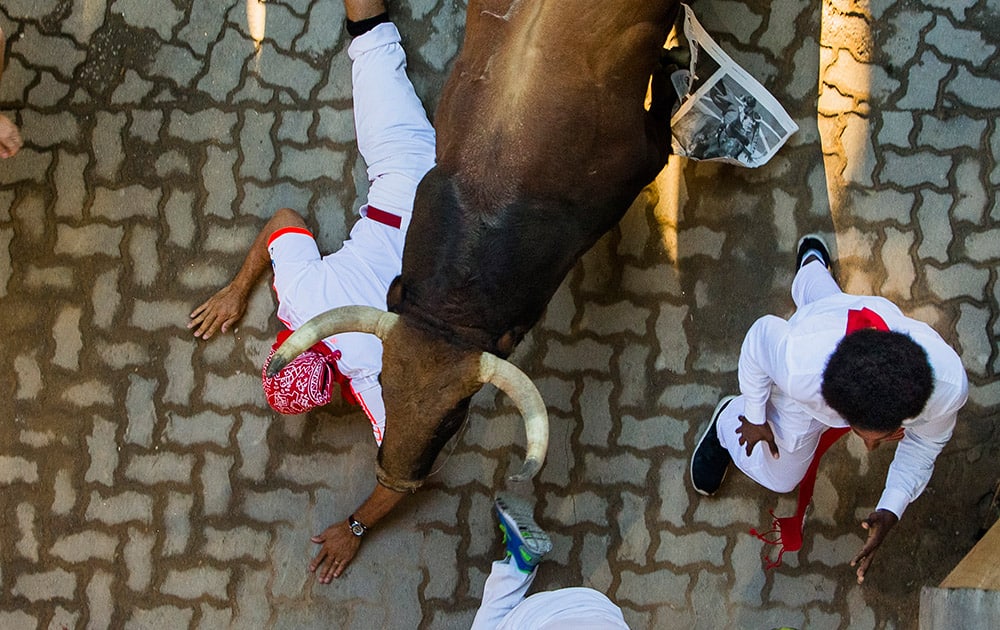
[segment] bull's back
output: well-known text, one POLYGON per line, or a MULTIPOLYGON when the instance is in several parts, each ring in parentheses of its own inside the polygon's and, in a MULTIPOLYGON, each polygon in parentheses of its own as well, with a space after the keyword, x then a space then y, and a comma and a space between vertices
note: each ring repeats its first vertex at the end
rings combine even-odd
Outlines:
POLYGON ((646 135, 646 114, 643 103, 649 79, 678 7, 675 0, 528 0, 497 2, 470 0, 464 47, 445 89, 435 120, 439 138, 439 164, 449 170, 465 172, 476 186, 497 189, 483 194, 501 196, 515 187, 519 194, 531 194, 537 186, 556 196, 579 195, 581 199, 594 199, 587 182, 607 187, 627 178, 652 155, 646 135))

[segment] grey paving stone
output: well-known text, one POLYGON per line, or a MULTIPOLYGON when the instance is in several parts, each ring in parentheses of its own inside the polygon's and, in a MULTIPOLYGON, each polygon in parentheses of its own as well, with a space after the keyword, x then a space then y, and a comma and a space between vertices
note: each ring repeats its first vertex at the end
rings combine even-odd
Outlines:
POLYGON ((243 498, 243 510, 245 514, 254 520, 266 523, 274 523, 281 522, 294 523, 299 521, 308 508, 309 496, 303 493, 297 493, 287 489, 280 489, 275 491, 261 492, 247 491, 243 498))
POLYGON ((60 568, 34 573, 23 573, 17 576, 10 593, 15 597, 23 597, 33 602, 56 599, 65 600, 71 600, 75 591, 77 579, 75 574, 60 568))
POLYGON ((243 478, 259 481, 264 479, 267 464, 270 457, 270 451, 267 441, 267 434, 270 423, 268 418, 252 414, 241 414, 241 419, 236 438, 239 448, 240 454, 238 474, 243 478))
POLYGON ((173 244, 182 247, 188 247, 192 241, 195 232, 194 215, 194 200, 192 195, 183 191, 171 190, 164 205, 163 214, 167 227, 168 241, 173 244))
POLYGON ((85 477, 85 481, 94 481, 109 487, 114 486, 114 472, 118 465, 118 448, 116 444, 116 425, 102 418, 95 418, 93 424, 93 430, 87 441, 90 464, 85 477))
POLYGON ((64 307, 59 313, 53 326, 53 338, 55 342, 55 351, 52 361, 57 365, 69 370, 73 370, 79 367, 79 354, 84 345, 80 328, 81 309, 74 307, 64 307))
POLYGON ((762 602, 762 591, 765 585, 767 577, 762 568, 762 543, 753 536, 741 535, 736 538, 732 551, 729 556, 729 561, 733 568, 733 581, 731 593, 732 602, 756 606, 760 606, 762 602))
POLYGON ((153 331, 159 329, 167 329, 180 328, 187 322, 191 307, 187 302, 163 300, 159 301, 135 300, 131 303, 132 313, 129 321, 131 325, 146 331, 153 331))
POLYGON ((60 537, 54 543, 50 549, 50 553, 70 563, 78 564, 94 558, 113 561, 118 543, 118 539, 105 533, 94 530, 89 530, 60 537))
POLYGON ((580 330, 603 336, 621 333, 633 333, 640 336, 645 333, 650 316, 650 310, 625 301, 607 305, 592 303, 586 303, 579 325, 580 330))
POLYGON ((912 298, 912 287, 916 279, 916 272, 910 254, 914 244, 915 235, 911 232, 905 232, 890 228, 885 228, 886 240, 882 248, 882 263, 887 271, 888 277, 882 286, 881 295, 888 297, 893 297, 905 301, 912 298))
POLYGON ((607 499, 589 490, 578 494, 564 497, 549 493, 545 495, 544 517, 565 526, 586 522, 601 525, 606 525, 608 521, 607 510, 608 510, 607 499))
POLYGON ((90 497, 86 513, 86 519, 100 521, 108 525, 115 525, 133 521, 148 523, 152 520, 152 497, 133 491, 125 491, 118 494, 105 497, 99 492, 90 492, 90 497))
POLYGON ((222 515, 228 513, 232 494, 232 487, 230 482, 229 473, 233 465, 234 458, 230 456, 225 456, 209 452, 204 454, 204 464, 201 471, 201 482, 203 490, 203 510, 206 515, 222 515))
POLYGON ((112 104, 138 104, 146 97, 154 92, 156 84, 143 78, 133 70, 129 69, 124 74, 124 78, 121 84, 114 90, 111 100, 112 104))
POLYGON ((546 366, 565 365, 574 366, 569 372, 596 371, 602 373, 606 371, 611 359, 612 347, 592 339, 578 338, 572 341, 565 343, 554 341, 548 344, 543 361, 546 366))
POLYGON ((152 446, 152 436, 156 423, 156 410, 153 398, 158 385, 157 381, 143 378, 135 374, 130 374, 128 391, 125 403, 128 425, 124 437, 126 441, 146 447, 152 446))
POLYGON ((932 29, 925 34, 925 41, 947 57, 959 59, 962 63, 969 62, 975 67, 979 67, 996 52, 996 46, 990 45, 979 32, 956 27, 951 21, 939 15, 932 29))
POLYGON ((89 622, 96 627, 110 627, 114 614, 114 600, 111 595, 113 576, 102 569, 94 572, 87 585, 86 591, 87 605, 89 616, 89 622))
POLYGON ((316 550, 310 541, 310 533, 293 521, 292 526, 280 525, 274 528, 275 536, 269 550, 273 575, 269 585, 273 597, 293 597, 301 591, 307 580, 311 578, 307 570, 308 563, 316 550))
POLYGON ((688 534, 676 534, 667 529, 661 529, 658 533, 658 544, 654 559, 658 563, 668 563, 677 567, 682 567, 707 562, 714 566, 721 567, 725 565, 724 553, 729 540, 724 536, 714 536, 706 532, 696 532, 688 534))
POLYGON ((253 46, 237 32, 226 28, 223 38, 212 45, 208 74, 202 77, 197 86, 199 90, 205 93, 216 101, 224 102, 233 91, 240 86, 241 72, 244 65, 253 55, 253 46))
POLYGON ((262 561, 266 560, 271 538, 270 532, 260 531, 244 526, 240 526, 232 529, 223 530, 207 526, 204 531, 205 541, 203 550, 208 556, 223 562, 230 562, 234 560, 248 558, 253 560, 262 561))
POLYGON ((134 137, 150 143, 157 142, 164 120, 164 112, 157 110, 137 110, 130 112, 131 122, 128 128, 129 133, 134 137))
POLYGON ((686 484, 678 484, 673 480, 686 480, 688 472, 688 460, 670 457, 662 457, 658 486, 661 500, 659 519, 677 527, 683 526, 686 522, 685 516, 689 506, 689 499, 686 484))
POLYGON ((166 605, 153 608, 137 608, 133 610, 124 625, 125 630, 139 630, 149 628, 188 628, 195 613, 192 609, 166 605))
POLYGON ((912 113, 908 111, 883 111, 880 115, 882 124, 877 136, 878 144, 884 146, 895 146, 905 148, 913 147, 909 137, 914 127, 914 118, 912 113))
POLYGON ((916 188, 926 186, 930 186, 943 189, 948 187, 947 177, 954 163, 950 156, 934 154, 926 152, 903 155, 890 150, 885 152, 885 163, 880 175, 881 181, 891 184, 895 184, 905 188, 916 188))
POLYGON ((811 604, 821 602, 832 603, 837 595, 837 583, 829 577, 817 574, 810 574, 791 576, 775 572, 773 583, 770 595, 771 599, 785 604, 794 609, 802 609, 811 604))
POLYGON ((842 535, 831 539, 819 532, 813 532, 810 537, 811 545, 807 557, 809 562, 818 562, 830 567, 838 567, 848 563, 858 552, 864 544, 864 540, 854 533, 842 535))
POLYGON ((56 474, 53 489, 52 513, 56 515, 64 515, 70 512, 76 504, 76 492, 72 482, 71 473, 68 469, 60 469, 56 474))
POLYGON ((950 66, 941 60, 932 51, 926 51, 921 56, 919 62, 911 67, 907 79, 907 89, 905 94, 896 104, 898 109, 919 110, 931 110, 936 105, 939 86, 950 70, 950 66))
POLYGON ((191 569, 169 571, 161 587, 164 593, 184 599, 197 599, 208 597, 218 600, 227 600, 226 593, 231 577, 231 570, 204 566, 191 569))
POLYGON ((127 570, 127 587, 135 592, 146 592, 151 583, 153 568, 153 549, 156 542, 156 535, 130 526, 128 536, 122 554, 127 570))
POLYGON ((36 617, 21 611, 0 611, 0 625, 10 630, 37 630, 39 621, 36 617))
MULTIPOLYGON (((195 386, 192 362, 194 347, 189 341, 180 339, 171 339, 168 345, 169 349, 164 360, 165 371, 170 377, 163 395, 164 402, 185 405, 189 403, 192 392, 195 386)), ((155 414, 155 407, 149 410, 155 414)))
POLYGON ((990 196, 982 185, 981 166, 976 160, 968 158, 959 162, 955 170, 955 180, 957 189, 961 191, 952 210, 952 215, 955 220, 962 220, 977 224, 983 222, 985 213, 991 204, 990 196))
POLYGON ((434 530, 425 533, 420 551, 423 565, 427 567, 428 580, 422 587, 422 596, 427 599, 449 599, 457 586, 457 573, 449 569, 457 565, 457 556, 461 541, 459 536, 434 530))
POLYGON ((79 613, 70 612, 60 606, 55 609, 48 626, 49 630, 60 630, 77 626, 79 617, 79 613))
POLYGON ((93 224, 76 228, 65 225, 57 226, 56 234, 55 253, 75 257, 85 257, 97 255, 109 256, 113 258, 119 258, 119 247, 125 232, 122 227, 93 224))
POLYGON ((37 563, 38 559, 38 552, 39 544, 35 532, 36 512, 34 506, 28 503, 20 503, 16 509, 16 515, 20 537, 15 547, 19 555, 32 561, 37 563))
POLYGON ((183 454, 165 451, 144 455, 138 455, 128 458, 124 473, 126 478, 136 481, 141 484, 150 485, 173 482, 178 483, 187 483, 190 479, 195 462, 195 456, 189 453, 183 454))
POLYGON ((167 556, 182 554, 186 552, 191 533, 191 514, 194 500, 192 495, 173 491, 168 494, 167 504, 162 513, 162 520, 164 531, 164 537, 162 547, 162 555, 167 556))
POLYGON ((655 360, 655 367, 659 370, 666 370, 678 374, 685 373, 686 359, 690 350, 683 324, 688 316, 689 309, 685 306, 676 307, 668 304, 661 304, 659 313, 656 320, 655 329, 660 351, 655 360))
POLYGON ((968 296, 975 300, 981 300, 985 297, 990 275, 989 270, 975 268, 967 264, 955 264, 941 269, 929 266, 925 267, 928 288, 934 295, 943 300, 952 299, 962 296, 968 296))
POLYGON ((233 627, 265 627, 271 614, 271 608, 267 593, 267 587, 270 576, 270 571, 253 570, 245 567, 236 569, 238 573, 242 573, 236 581, 235 594, 235 613, 233 621, 233 627))
POLYGON ((968 147, 978 150, 982 144, 987 128, 987 121, 960 115, 942 118, 935 115, 924 115, 919 118, 921 127, 917 137, 917 146, 929 146, 940 150, 944 150, 968 147))
POLYGON ((604 483, 617 485, 627 483, 643 485, 651 466, 651 462, 630 453, 626 453, 604 457, 589 452, 584 459, 585 468, 595 474, 597 479, 604 483))
POLYGON ((233 615, 233 611, 228 608, 218 609, 202 602, 200 609, 200 617, 197 627, 199 629, 210 630, 216 628, 230 627, 233 615))
POLYGON ((147 348, 136 342, 126 342, 118 344, 112 344, 104 342, 99 342, 95 349, 101 360, 109 368, 118 370, 129 367, 148 364, 150 360, 147 348))
MULTIPOLYGON (((847 602, 849 611, 847 623, 849 627, 864 630, 872 629, 876 627, 876 621, 873 610, 868 606, 863 595, 860 587, 854 586, 848 592, 845 598, 847 602)), ((839 597, 844 597, 843 592, 839 597)))
POLYGON ((978 76, 970 72, 964 67, 959 67, 956 76, 945 84, 945 93, 953 96, 963 103, 979 109, 988 110, 994 109, 1000 106, 1000 94, 996 93, 1000 85, 1000 79, 978 76))
POLYGON ((168 419, 163 433, 164 439, 169 442, 185 446, 208 443, 224 446, 228 444, 228 436, 234 421, 233 416, 226 416, 210 412, 206 412, 190 417, 185 417, 171 413, 168 419))
POLYGON ((685 574, 675 574, 667 570, 660 570, 641 574, 626 570, 621 572, 621 582, 612 601, 634 603, 641 607, 646 607, 651 605, 677 607, 683 606, 686 602, 686 593, 691 577, 685 574))
POLYGON ((948 261, 948 246, 952 239, 952 230, 948 215, 952 201, 951 197, 931 192, 921 192, 922 201, 917 211, 917 217, 921 231, 924 236, 918 248, 918 254, 921 258, 934 260, 942 263, 948 261), (934 234, 933 238, 928 236, 934 234))
POLYGON ((316 70, 300 59, 284 54, 274 47, 269 41, 265 41, 261 47, 259 58, 259 65, 256 69, 260 80, 266 84, 288 90, 293 93, 296 98, 306 98, 311 90, 311 86, 316 84, 320 80, 320 75, 316 70))
POLYGON ((961 315, 956 326, 963 365, 969 374, 985 377, 989 374, 988 363, 994 347, 989 338, 985 333, 989 328, 989 322, 992 315, 991 310, 964 303, 959 305, 961 315))
POLYGON ((995 262, 1000 256, 1000 247, 997 246, 997 234, 989 229, 968 234, 965 238, 964 243, 964 249, 968 258, 977 263, 984 263, 995 262))
POLYGON ((707 628, 721 628, 726 626, 728 620, 727 610, 719 604, 718 598, 712 594, 726 591, 728 587, 725 576, 710 572, 702 569, 698 574, 696 581, 691 589, 691 611, 694 618, 692 627, 707 628))
POLYGON ((616 554, 617 559, 642 565, 646 564, 652 538, 645 518, 649 505, 649 498, 630 492, 621 492, 622 507, 617 517, 617 523, 621 537, 621 543, 616 554))

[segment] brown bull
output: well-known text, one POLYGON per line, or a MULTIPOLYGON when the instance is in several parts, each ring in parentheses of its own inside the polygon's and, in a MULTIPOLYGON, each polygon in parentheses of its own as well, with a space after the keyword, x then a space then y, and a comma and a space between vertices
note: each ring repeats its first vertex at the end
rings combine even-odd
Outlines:
MULTIPOLYGON (((577 259, 618 222, 636 196, 663 169, 669 153, 671 89, 660 64, 662 49, 680 5, 674 0, 469 0, 464 45, 446 85, 436 114, 437 164, 419 184, 403 256, 402 273, 388 293, 389 315, 365 308, 325 313, 297 331, 279 350, 268 368, 272 374, 317 340, 352 329, 376 333, 384 339, 382 383, 388 428, 378 455, 379 484, 400 493, 420 486, 441 448, 466 418, 470 397, 489 380, 511 393, 525 377, 497 357, 506 357, 540 317, 549 300, 577 259), (644 104, 652 77, 653 99, 648 111, 644 104)), ((522 477, 533 475, 541 465, 548 439, 544 408, 536 393, 512 394, 528 422, 528 446, 522 477)))

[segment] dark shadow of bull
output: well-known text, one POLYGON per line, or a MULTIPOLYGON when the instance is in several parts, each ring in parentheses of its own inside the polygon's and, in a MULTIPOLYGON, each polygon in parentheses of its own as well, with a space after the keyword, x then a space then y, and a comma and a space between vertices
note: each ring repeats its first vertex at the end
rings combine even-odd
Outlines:
POLYGON ((437 163, 418 186, 400 274, 388 291, 389 314, 362 306, 326 312, 298 329, 275 354, 268 369, 273 374, 317 340, 352 330, 378 334, 384 343, 382 380, 387 422, 377 468, 379 484, 401 493, 421 485, 439 451, 466 418, 471 397, 485 381, 494 383, 512 397, 526 420, 527 452, 519 480, 531 477, 540 468, 547 448, 548 428, 544 402, 528 378, 504 359, 541 316, 552 295, 581 255, 619 221, 637 195, 665 166, 670 150, 669 115, 674 98, 659 59, 680 5, 674 0, 469 0, 465 42, 436 109, 437 163), (647 110, 646 97, 652 79, 652 101, 647 110))

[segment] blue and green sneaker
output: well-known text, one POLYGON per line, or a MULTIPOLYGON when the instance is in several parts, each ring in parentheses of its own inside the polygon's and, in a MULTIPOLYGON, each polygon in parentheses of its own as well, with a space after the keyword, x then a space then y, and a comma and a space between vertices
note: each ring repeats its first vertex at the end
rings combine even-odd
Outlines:
POLYGON ((496 495, 495 508, 499 521, 499 527, 503 534, 507 557, 513 559, 518 569, 525 573, 530 573, 534 568, 553 547, 548 535, 534 522, 532 505, 519 497, 508 495, 496 495))

